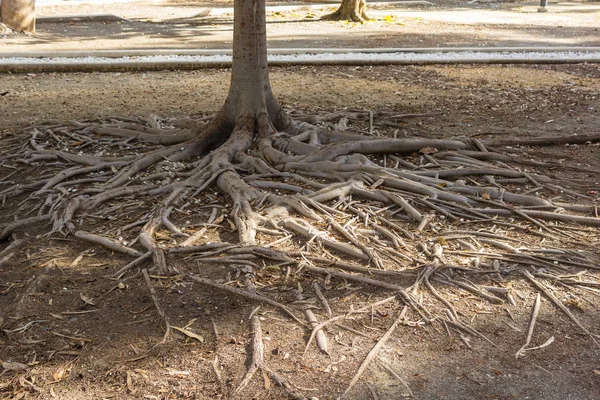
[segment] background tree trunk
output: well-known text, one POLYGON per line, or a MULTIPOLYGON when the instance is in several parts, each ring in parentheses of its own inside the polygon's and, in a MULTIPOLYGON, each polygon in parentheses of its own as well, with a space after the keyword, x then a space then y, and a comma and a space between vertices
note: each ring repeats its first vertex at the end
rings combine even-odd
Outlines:
POLYGON ((369 19, 368 15, 366 13, 366 0, 342 0, 340 7, 335 12, 322 17, 323 20, 347 20, 357 22, 363 22, 369 19))
POLYGON ((35 33, 35 0, 1 0, 0 5, 0 21, 12 29, 29 33, 35 33))

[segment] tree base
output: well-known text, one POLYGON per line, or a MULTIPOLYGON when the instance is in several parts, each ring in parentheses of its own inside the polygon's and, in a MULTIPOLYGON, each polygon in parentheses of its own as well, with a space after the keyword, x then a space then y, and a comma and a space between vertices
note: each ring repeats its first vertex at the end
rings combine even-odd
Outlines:
POLYGON ((343 21, 364 22, 370 19, 366 12, 366 4, 365 0, 344 0, 341 4, 339 8, 335 12, 326 15, 321 18, 322 20, 337 21, 343 21))
POLYGON ((13 30, 31 34, 35 32, 35 24, 36 20, 35 7, 35 2, 32 0, 3 0, 0 4, 0 14, 2 23, 13 30))
MULTIPOLYGON (((298 311, 263 294, 256 283, 257 275, 270 266, 288 280, 293 270, 299 283, 308 276, 389 291, 395 300, 407 306, 412 319, 493 343, 471 327, 437 287, 451 284, 494 306, 515 302, 506 279, 526 279, 534 285, 547 278, 568 285, 580 285, 574 269, 598 269, 597 243, 600 219, 591 198, 589 206, 558 203, 526 193, 533 188, 550 193, 559 191, 588 200, 588 195, 565 187, 548 176, 518 170, 519 164, 546 170, 549 164, 507 157, 480 141, 365 136, 326 130, 315 125, 331 116, 313 117, 313 124, 288 120, 284 131, 275 130, 266 113, 256 116, 240 115, 224 140, 225 119, 190 131, 188 122, 151 118, 143 120, 122 119, 33 127, 26 147, 21 140, 11 143, 1 160, 5 165, 43 167, 48 174, 36 182, 11 185, 0 192, 4 199, 19 199, 23 216, 35 211, 37 215, 3 225, 0 239, 28 226, 52 221, 51 235, 69 235, 130 256, 132 261, 114 272, 118 279, 149 264, 148 271, 158 275, 184 274, 199 284, 277 308, 297 324, 308 327, 323 353, 323 327, 336 318, 320 323, 309 308, 304 310, 308 323, 298 317, 298 311), (230 270, 220 281, 237 280, 239 288, 197 275, 189 264, 195 261, 200 265, 218 264, 230 270), (84 231, 90 221, 107 221, 94 234, 84 231), (494 275, 498 279, 482 283, 481 277, 494 275), (185 257, 186 264, 175 262, 185 257)), ((572 313, 566 313, 592 341, 596 339, 572 313)), ((259 358, 246 375, 251 377, 256 369, 269 370, 259 358)), ((313 294, 327 304, 327 297, 316 288, 313 294)))

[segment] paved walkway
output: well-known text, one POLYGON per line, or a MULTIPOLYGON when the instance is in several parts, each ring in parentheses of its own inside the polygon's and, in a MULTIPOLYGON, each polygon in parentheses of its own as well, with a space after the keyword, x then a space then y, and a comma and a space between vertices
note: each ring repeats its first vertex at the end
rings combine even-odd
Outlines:
MULTIPOLYGON (((336 4, 316 7, 314 2, 305 2, 297 10, 269 8, 267 12, 269 46, 275 48, 305 48, 474 47, 489 47, 600 46, 600 2, 549 2, 549 13, 537 13, 537 2, 521 3, 460 4, 444 7, 441 2, 435 6, 388 5, 380 7, 371 7, 369 13, 376 21, 364 24, 322 22, 317 20, 319 16, 335 8, 336 4)), ((148 49, 222 49, 231 47, 232 33, 230 1, 200 2, 177 0, 163 1, 109 2, 97 0, 77 1, 40 2, 37 9, 40 17, 37 34, 33 36, 0 34, 0 53, 29 52, 78 51, 148 49), (45 17, 75 15, 112 14, 125 20, 64 20, 50 23, 45 17), (207 16, 207 5, 219 6, 207 16)), ((269 7, 281 3, 267 2, 269 7)))

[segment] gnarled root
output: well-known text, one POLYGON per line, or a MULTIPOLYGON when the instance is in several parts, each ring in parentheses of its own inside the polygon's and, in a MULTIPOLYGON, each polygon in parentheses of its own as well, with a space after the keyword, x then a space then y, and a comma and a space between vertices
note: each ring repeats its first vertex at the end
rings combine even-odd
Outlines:
MULTIPOLYGON (((599 241, 597 231, 582 226, 599 226, 598 210, 585 193, 577 197, 582 204, 572 205, 568 198, 580 193, 545 175, 505 166, 506 158, 479 141, 379 138, 325 130, 305 122, 294 122, 279 115, 278 130, 264 110, 254 114, 239 114, 233 122, 221 115, 190 140, 191 133, 176 127, 161 140, 166 124, 155 119, 142 125, 137 121, 77 124, 32 129, 27 146, 16 146, 2 156, 2 162, 13 167, 46 165, 47 173, 34 183, 8 185, 0 194, 5 199, 19 198, 22 218, 4 224, 0 230, 2 240, 25 227, 53 221, 52 233, 68 234, 135 258, 116 273, 120 276, 152 259, 152 271, 162 275, 178 271, 170 260, 182 257, 207 265, 217 264, 252 273, 272 263, 291 274, 290 266, 298 265, 297 277, 310 274, 394 292, 426 322, 446 320, 435 311, 426 309, 421 296, 429 295, 448 310, 450 327, 481 338, 471 328, 458 320, 458 312, 435 287, 449 285, 493 304, 503 304, 506 288, 475 282, 487 274, 510 275, 519 264, 563 272, 577 268, 597 268, 598 258, 585 246, 599 241), (90 233, 84 230, 89 219, 106 221, 107 228, 90 233), (562 199, 549 199, 560 190, 562 199), (418 292, 423 283, 429 290, 418 292), (534 189, 543 195, 527 194, 534 189)), ((254 291, 242 292, 250 300, 271 304, 301 324, 290 307, 254 291)), ((198 276, 193 279, 221 290, 238 290, 198 276)), ((2 182, 10 184, 12 175, 7 175, 2 182)))

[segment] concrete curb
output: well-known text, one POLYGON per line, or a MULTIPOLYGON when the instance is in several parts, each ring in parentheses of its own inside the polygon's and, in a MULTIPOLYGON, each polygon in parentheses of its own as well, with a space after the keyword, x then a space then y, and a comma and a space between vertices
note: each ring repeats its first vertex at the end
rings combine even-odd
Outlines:
MULTIPOLYGON (((389 53, 359 53, 315 54, 312 58, 308 56, 313 49, 289 49, 287 54, 272 54, 268 64, 273 67, 302 65, 317 66, 357 66, 380 65, 420 65, 443 64, 562 64, 585 63, 600 63, 600 52, 558 53, 549 52, 545 53, 509 52, 500 53, 496 52, 487 53, 483 52, 485 56, 477 57, 471 52, 458 52, 402 53, 395 57, 389 53), (292 50, 301 52, 308 57, 298 57, 298 53, 291 53, 292 50)), ((144 56, 140 59, 125 53, 111 59, 103 57, 89 57, 89 52, 85 58, 60 57, 56 53, 50 58, 0 58, 0 72, 9 73, 74 72, 117 72, 140 71, 181 70, 194 70, 212 68, 230 68, 231 60, 227 55, 226 50, 218 50, 207 56, 194 56, 182 55, 178 57, 173 55, 144 56)))
MULTIPOLYGON (((563 52, 586 53, 600 53, 600 47, 561 46, 553 47, 464 47, 416 48, 295 48, 268 48, 268 54, 277 55, 314 54, 352 54, 356 53, 375 54, 385 54, 396 53, 400 54, 413 53, 419 54, 438 53, 462 53, 466 52, 479 53, 550 53, 563 52)), ((232 49, 134 49, 130 50, 106 50, 84 51, 24 52, 12 52, 0 53, 0 63, 4 59, 17 57, 22 58, 81 58, 85 57, 110 58, 142 57, 153 56, 198 56, 231 55, 232 49)))

